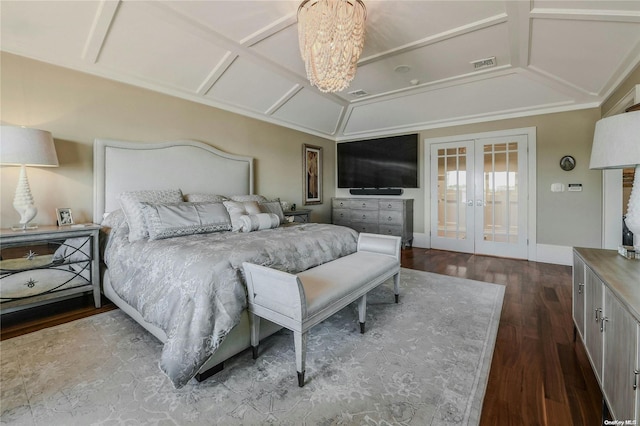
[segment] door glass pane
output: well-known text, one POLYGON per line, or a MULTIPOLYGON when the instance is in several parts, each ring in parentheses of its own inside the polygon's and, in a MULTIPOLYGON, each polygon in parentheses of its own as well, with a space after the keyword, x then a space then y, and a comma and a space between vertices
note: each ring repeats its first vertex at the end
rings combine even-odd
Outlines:
POLYGON ((437 235, 439 237, 455 239, 466 239, 466 177, 466 148, 437 149, 438 184, 437 235))
POLYGON ((485 241, 512 243, 518 243, 518 201, 517 186, 518 168, 517 143, 485 145, 484 166, 484 224, 483 237, 485 241))

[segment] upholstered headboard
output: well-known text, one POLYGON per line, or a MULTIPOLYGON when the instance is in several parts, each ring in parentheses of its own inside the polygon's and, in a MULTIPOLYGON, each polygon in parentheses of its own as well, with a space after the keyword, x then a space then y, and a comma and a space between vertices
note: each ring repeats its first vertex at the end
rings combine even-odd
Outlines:
POLYGON ((100 139, 96 139, 94 145, 94 206, 93 219, 95 223, 101 223, 104 213, 120 208, 118 195, 125 191, 153 189, 181 189, 184 194, 193 193, 205 193, 225 195, 253 194, 253 158, 225 153, 201 142, 185 140, 155 143, 146 143, 100 139))

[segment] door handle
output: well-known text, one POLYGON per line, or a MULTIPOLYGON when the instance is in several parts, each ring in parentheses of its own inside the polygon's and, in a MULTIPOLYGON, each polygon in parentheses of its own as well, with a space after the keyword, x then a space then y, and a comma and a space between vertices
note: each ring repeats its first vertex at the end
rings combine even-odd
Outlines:
POLYGON ((481 207, 485 206, 484 205, 484 200, 476 200, 476 206, 481 207))
POLYGON ((467 206, 473 207, 474 203, 474 201, 472 200, 467 200, 467 206))

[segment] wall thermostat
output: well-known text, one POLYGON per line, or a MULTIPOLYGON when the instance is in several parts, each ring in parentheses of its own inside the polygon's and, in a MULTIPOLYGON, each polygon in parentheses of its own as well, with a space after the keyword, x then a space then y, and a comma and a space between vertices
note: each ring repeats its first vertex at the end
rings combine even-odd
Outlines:
POLYGON ((575 191, 577 192, 582 191, 582 184, 576 183, 569 183, 568 186, 568 191, 575 191))

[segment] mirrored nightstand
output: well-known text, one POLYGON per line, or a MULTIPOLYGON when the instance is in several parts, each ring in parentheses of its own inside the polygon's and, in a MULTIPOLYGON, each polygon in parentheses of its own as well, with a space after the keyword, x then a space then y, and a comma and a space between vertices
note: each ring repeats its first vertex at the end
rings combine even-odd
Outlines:
POLYGON ((296 209, 298 210, 290 211, 286 211, 284 212, 284 216, 288 218, 293 217, 293 221, 295 222, 306 223, 310 223, 310 214, 312 210, 310 209, 296 209))
POLYGON ((0 230, 0 310, 2 314, 48 303, 85 292, 93 292, 95 307, 101 307, 99 276, 99 250, 98 242, 100 225, 89 224, 81 227, 73 227, 41 226, 37 229, 24 231, 0 230))

